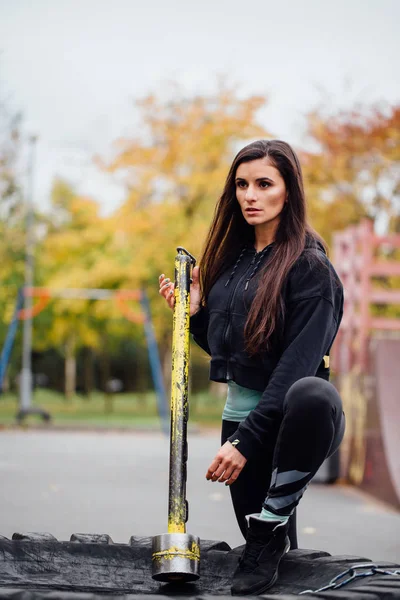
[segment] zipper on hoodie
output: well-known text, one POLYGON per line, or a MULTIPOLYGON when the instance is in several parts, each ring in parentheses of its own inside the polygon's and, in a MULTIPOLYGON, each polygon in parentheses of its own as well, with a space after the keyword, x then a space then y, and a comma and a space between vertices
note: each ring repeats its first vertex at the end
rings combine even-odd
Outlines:
MULTIPOLYGON (((236 284, 233 288, 230 296, 227 308, 228 321, 225 330, 223 337, 223 345, 226 350, 231 347, 228 344, 228 339, 230 331, 231 326, 230 317, 230 312, 233 305, 233 301, 237 290, 239 286, 242 282, 247 274, 251 266, 254 265, 258 253, 255 252, 254 256, 246 269, 236 284)), ((226 378, 231 380, 231 373, 230 368, 229 361, 228 359, 227 364, 226 378)))
MULTIPOLYGON (((238 289, 240 285, 248 273, 249 269, 253 266, 257 259, 260 254, 266 250, 264 249, 259 252, 255 251, 254 255, 251 261, 245 271, 239 279, 237 283, 233 288, 228 304, 227 308, 228 320, 223 337, 223 345, 229 355, 228 349, 230 349, 230 344, 228 344, 228 340, 230 332, 231 327, 230 312, 233 305, 235 296, 238 289)), ((229 360, 227 360, 227 365, 226 378, 229 379, 231 378, 231 373, 230 369, 229 360)), ((265 253, 265 257, 269 253, 269 249, 265 253)))

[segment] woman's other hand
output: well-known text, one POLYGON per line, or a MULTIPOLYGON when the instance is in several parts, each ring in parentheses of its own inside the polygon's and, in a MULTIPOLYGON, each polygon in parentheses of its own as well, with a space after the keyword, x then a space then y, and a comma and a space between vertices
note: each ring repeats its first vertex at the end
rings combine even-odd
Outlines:
POLYGON ((246 463, 247 460, 228 440, 220 449, 210 466, 206 474, 206 479, 214 482, 216 481, 230 485, 235 482, 246 463))
MULTIPOLYGON (((192 273, 192 282, 190 286, 190 316, 193 316, 200 308, 200 299, 201 295, 199 277, 199 267, 194 267, 192 273)), ((175 285, 167 278, 162 273, 159 278, 159 285, 160 287, 159 292, 165 299, 169 307, 173 310, 175 303, 174 289, 175 285)))
POLYGON ((169 307, 173 309, 175 304, 174 291, 174 283, 172 283, 168 277, 167 279, 163 273, 159 277, 159 294, 164 297, 169 307))

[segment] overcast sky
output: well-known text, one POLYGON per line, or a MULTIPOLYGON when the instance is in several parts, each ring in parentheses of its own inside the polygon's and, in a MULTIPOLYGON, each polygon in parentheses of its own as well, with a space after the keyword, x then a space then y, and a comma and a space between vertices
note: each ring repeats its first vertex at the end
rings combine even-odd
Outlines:
POLYGON ((178 80, 190 94, 213 91, 217 75, 226 74, 232 82, 240 84, 242 93, 266 93, 271 100, 264 115, 266 125, 276 136, 296 145, 303 142, 304 115, 321 100, 321 88, 333 107, 348 106, 354 101, 395 103, 400 101, 399 59, 400 55, 400 0, 205 0, 194 2, 187 0, 0 0, 0 89, 16 109, 25 113, 25 132, 39 134, 35 179, 35 201, 46 205, 53 176, 60 175, 70 178, 83 193, 90 193, 100 201, 104 212, 110 212, 121 198, 121 190, 92 166, 92 155, 109 153, 113 139, 135 130, 135 120, 132 100, 152 91, 162 90, 168 80, 178 80))

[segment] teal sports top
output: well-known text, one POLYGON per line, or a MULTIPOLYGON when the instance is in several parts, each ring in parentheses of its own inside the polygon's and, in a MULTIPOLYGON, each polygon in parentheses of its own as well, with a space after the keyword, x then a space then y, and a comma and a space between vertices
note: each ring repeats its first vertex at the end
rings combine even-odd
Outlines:
POLYGON ((232 380, 228 380, 228 392, 226 401, 222 416, 222 419, 237 422, 242 422, 257 405, 262 395, 262 392, 255 390, 243 387, 237 384, 232 380))

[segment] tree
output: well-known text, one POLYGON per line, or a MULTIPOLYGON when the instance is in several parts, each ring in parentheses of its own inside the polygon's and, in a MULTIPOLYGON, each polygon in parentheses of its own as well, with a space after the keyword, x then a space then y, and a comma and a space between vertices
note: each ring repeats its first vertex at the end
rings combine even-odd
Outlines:
POLYGON ((266 102, 266 98, 257 96, 240 98, 235 90, 222 85, 214 95, 206 97, 185 97, 175 88, 173 99, 165 100, 154 95, 147 96, 137 104, 142 124, 141 135, 133 139, 120 140, 116 145, 116 154, 107 168, 124 179, 127 190, 126 200, 113 217, 114 238, 112 255, 125 269, 124 287, 134 288, 143 287, 148 289, 153 302, 153 314, 164 359, 168 362, 168 351, 170 344, 171 318, 157 296, 158 273, 164 272, 171 274, 177 245, 184 246, 196 256, 200 253, 212 216, 216 202, 221 193, 233 156, 240 147, 250 140, 268 136, 268 131, 257 122, 258 111, 266 102))
POLYGON ((0 280, 1 284, 0 297, 0 312, 2 317, 0 323, 0 339, 5 339, 7 328, 13 312, 17 296, 17 290, 24 282, 24 264, 25 248, 24 213, 20 166, 20 159, 22 147, 21 136, 21 115, 10 110, 4 102, 0 102, 0 280))
MULTIPOLYGON (((303 160, 306 181, 308 188, 312 221, 317 230, 329 241, 333 232, 346 228, 349 224, 356 224, 364 217, 369 217, 381 233, 400 232, 400 105, 383 109, 363 107, 325 117, 322 111, 312 113, 309 117, 309 133, 318 147, 318 152, 304 155, 303 160)), ((399 289, 399 277, 380 276, 374 278, 374 287, 388 290, 399 289)), ((395 305, 374 305, 371 309, 374 315, 392 317, 400 317, 399 307, 395 305)), ((378 259, 399 259, 400 254, 399 250, 382 248, 378 259)))
POLYGON ((21 200, 22 198, 20 176, 18 169, 21 150, 21 135, 20 131, 21 127, 22 117, 20 113, 10 113, 5 104, 0 102, 0 218, 2 222, 12 222, 21 217, 21 200))
MULTIPOLYGON (((79 196, 67 182, 59 179, 54 182, 52 193, 52 205, 48 220, 47 231, 41 245, 40 258, 38 262, 38 278, 46 287, 57 288, 108 287, 109 273, 106 268, 101 272, 98 268, 99 262, 107 260, 108 252, 108 243, 112 233, 107 226, 107 220, 99 215, 99 205, 92 199, 79 196)), ((52 346, 62 348, 65 358, 65 395, 69 399, 75 391, 76 371, 76 351, 82 346, 93 348, 100 347, 102 336, 95 318, 95 309, 93 301, 83 299, 79 300, 56 299, 36 323, 35 332, 35 345, 43 349, 52 346)), ((106 311, 110 314, 110 306, 106 311)))
POLYGON ((386 109, 363 107, 326 116, 323 110, 313 112, 309 116, 309 135, 318 149, 316 153, 304 153, 302 159, 310 204, 310 210, 314 225, 329 240, 333 231, 342 229, 350 224, 359 222, 362 217, 367 216, 379 224, 381 229, 394 230, 400 210, 400 106, 393 106, 386 109))

